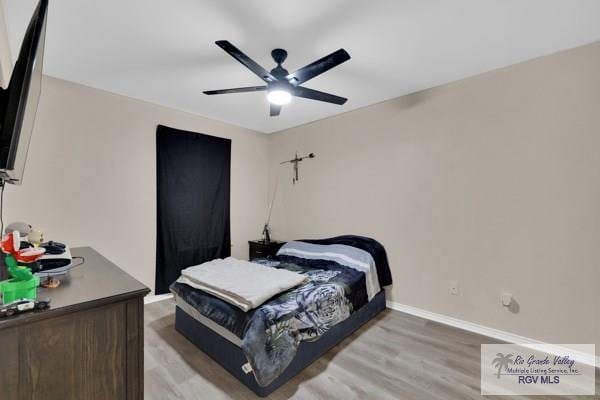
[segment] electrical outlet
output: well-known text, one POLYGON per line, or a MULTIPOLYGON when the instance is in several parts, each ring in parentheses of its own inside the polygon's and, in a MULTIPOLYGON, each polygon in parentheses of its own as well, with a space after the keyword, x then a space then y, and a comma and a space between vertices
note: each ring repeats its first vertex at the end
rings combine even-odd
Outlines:
POLYGON ((448 289, 450 294, 453 295, 459 295, 459 286, 457 281, 449 281, 448 284, 448 289))

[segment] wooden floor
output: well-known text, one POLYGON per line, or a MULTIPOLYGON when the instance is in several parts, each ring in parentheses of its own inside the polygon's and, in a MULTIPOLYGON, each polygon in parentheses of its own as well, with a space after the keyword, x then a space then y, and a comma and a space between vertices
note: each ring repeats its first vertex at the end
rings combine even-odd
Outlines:
MULTIPOLYGON (((271 395, 268 399, 422 399, 443 400, 490 399, 494 396, 480 396, 480 344, 496 342, 488 338, 391 310, 386 310, 271 395)), ((145 400, 190 399, 258 399, 253 393, 174 330, 174 302, 170 299, 145 306, 145 400)), ((600 395, 600 373, 596 372, 596 387, 600 395)), ((564 397, 553 396, 548 399, 568 399, 564 397)), ((542 400, 541 396, 533 396, 533 400, 542 400)), ((496 399, 510 398, 504 395, 496 399)), ((528 399, 524 396, 514 399, 528 399)), ((587 399, 580 396, 573 399, 587 399)))

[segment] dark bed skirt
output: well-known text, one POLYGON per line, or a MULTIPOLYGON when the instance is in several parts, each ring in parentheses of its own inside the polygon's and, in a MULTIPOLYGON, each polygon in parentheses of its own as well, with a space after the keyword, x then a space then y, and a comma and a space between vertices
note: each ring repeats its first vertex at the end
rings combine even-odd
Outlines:
POLYGON ((225 369, 260 397, 265 397, 292 378, 329 350, 339 343, 380 312, 385 309, 385 293, 383 290, 358 311, 342 322, 333 327, 319 339, 313 342, 302 342, 299 347, 296 356, 290 365, 284 370, 282 374, 266 387, 259 386, 251 372, 247 374, 243 372, 242 366, 248 362, 241 349, 196 320, 178 307, 176 309, 176 321, 175 326, 176 330, 221 365, 225 369))

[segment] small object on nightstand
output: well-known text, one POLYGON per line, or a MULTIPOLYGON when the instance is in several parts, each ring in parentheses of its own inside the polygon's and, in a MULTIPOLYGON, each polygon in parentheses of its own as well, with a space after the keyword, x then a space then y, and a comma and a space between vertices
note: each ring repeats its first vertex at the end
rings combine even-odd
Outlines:
POLYGON ((275 257, 278 250, 287 242, 272 240, 266 242, 262 240, 255 240, 253 241, 249 241, 249 260, 260 258, 271 258, 275 257))
POLYGON ((266 243, 264 244, 268 244, 271 242, 270 233, 270 228, 267 222, 264 226, 262 234, 263 235, 262 242, 266 243))

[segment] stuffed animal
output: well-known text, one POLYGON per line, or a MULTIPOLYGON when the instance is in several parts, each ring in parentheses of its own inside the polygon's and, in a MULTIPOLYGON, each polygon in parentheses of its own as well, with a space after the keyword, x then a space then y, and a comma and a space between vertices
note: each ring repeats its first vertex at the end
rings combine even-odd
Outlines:
POLYGON ((0 243, 0 248, 5 255, 5 263, 9 272, 11 279, 0 282, 0 291, 3 296, 3 302, 6 304, 16 300, 25 299, 30 299, 35 300, 37 293, 37 286, 39 286, 39 278, 33 275, 30 268, 19 263, 28 264, 39 260, 45 252, 45 248, 30 248, 20 249, 21 241, 19 231, 14 231, 5 235, 0 243))

